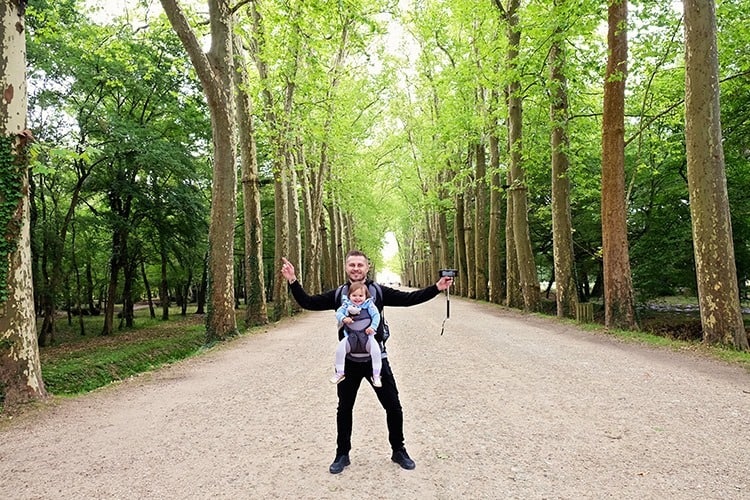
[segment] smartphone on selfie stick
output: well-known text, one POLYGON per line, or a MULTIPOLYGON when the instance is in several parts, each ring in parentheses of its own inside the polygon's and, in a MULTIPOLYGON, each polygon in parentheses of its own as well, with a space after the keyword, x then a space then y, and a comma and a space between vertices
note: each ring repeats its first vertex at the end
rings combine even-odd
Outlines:
MULTIPOLYGON (((443 335, 444 329, 445 320, 450 319, 450 286, 446 290, 446 317, 443 323, 443 327, 441 330, 441 335, 443 335)), ((440 269, 439 274, 440 278, 446 277, 450 277, 455 279, 457 277, 458 271, 454 269, 440 269)))

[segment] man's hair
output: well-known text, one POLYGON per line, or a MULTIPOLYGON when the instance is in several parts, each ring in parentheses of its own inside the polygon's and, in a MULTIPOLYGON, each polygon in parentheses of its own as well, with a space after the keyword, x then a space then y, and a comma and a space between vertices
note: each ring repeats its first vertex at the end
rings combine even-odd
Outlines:
POLYGON ((350 295, 361 288, 364 289, 366 298, 371 298, 371 295, 368 288, 364 283, 360 282, 356 282, 354 283, 353 283, 349 286, 348 295, 350 295))
POLYGON ((345 260, 347 260, 351 257, 364 257, 369 263, 369 260, 366 255, 362 252, 358 250, 350 250, 346 255, 345 260))

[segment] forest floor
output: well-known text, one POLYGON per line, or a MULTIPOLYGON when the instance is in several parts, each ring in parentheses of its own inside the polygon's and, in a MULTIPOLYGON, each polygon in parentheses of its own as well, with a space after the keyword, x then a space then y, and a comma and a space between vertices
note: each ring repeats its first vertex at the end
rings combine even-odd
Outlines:
POLYGON ((441 297, 416 307, 385 309, 392 332, 388 351, 404 407, 406 447, 418 466, 410 472, 391 462, 384 415, 370 387, 363 384, 356 407, 351 465, 336 476, 327 472, 335 451, 336 388, 329 384, 335 345, 333 312, 307 312, 232 341, 198 356, 75 398, 55 398, 0 424, 0 499, 264 498, 374 498, 633 499, 750 499, 750 373, 742 368, 711 359, 689 349, 676 351, 621 340, 606 334, 581 330, 577 325, 456 298, 451 299, 451 317, 440 336, 446 305, 441 297))

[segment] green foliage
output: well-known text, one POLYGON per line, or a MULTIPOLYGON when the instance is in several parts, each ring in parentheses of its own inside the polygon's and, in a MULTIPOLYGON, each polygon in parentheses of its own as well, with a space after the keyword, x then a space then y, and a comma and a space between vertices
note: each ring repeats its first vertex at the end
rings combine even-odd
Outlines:
POLYGON ((20 201, 23 197, 22 186, 22 180, 26 170, 25 165, 19 165, 19 157, 15 151, 17 138, 13 136, 1 136, 0 141, 0 230, 2 234, 0 234, 0 307, 6 302, 9 296, 8 274, 9 270, 9 257, 17 248, 20 229, 20 224, 16 217, 20 201))
MULTIPOLYGON (((202 92, 179 40, 164 18, 150 19, 147 28, 135 28, 128 19, 116 19, 103 26, 86 19, 70 0, 29 9, 29 38, 30 121, 38 141, 33 152, 34 184, 32 242, 37 268, 34 273, 37 290, 44 291, 59 304, 76 296, 96 302, 107 285, 106 270, 123 241, 113 242, 113 234, 125 234, 126 252, 119 263, 135 270, 143 260, 152 284, 160 282, 161 268, 149 265, 167 257, 168 277, 171 287, 183 286, 189 276, 200 278, 207 237, 209 191, 211 182, 209 150, 210 124, 202 92), (70 292, 70 282, 89 264, 93 289, 70 292), (62 255, 61 270, 52 269, 52 256, 62 255), (74 200, 70 193, 80 187, 80 196, 74 200), (60 279, 44 280, 46 274, 60 279), (70 233, 75 232, 75 247, 70 233)), ((138 279, 132 292, 135 300, 144 290, 138 279)))
MULTIPOLYGON (((503 177, 508 164, 505 89, 511 78, 520 80, 523 100, 523 141, 531 235, 542 276, 551 275, 550 144, 548 54, 552 41, 560 40, 565 48, 570 115, 568 122, 572 216, 577 269, 593 280, 601 271, 601 113, 606 44, 603 39, 606 10, 601 0, 521 2, 519 66, 507 68, 506 24, 493 2, 433 0, 407 3, 350 1, 254 1, 267 29, 257 52, 270 73, 262 82, 251 66, 248 92, 254 104, 261 186, 267 282, 276 276, 273 260, 273 165, 278 161, 275 141, 280 135, 290 143, 298 175, 314 178, 325 159, 330 169, 322 179, 326 203, 337 203, 350 218, 357 245, 377 260, 384 231, 395 230, 403 247, 426 248, 426 224, 437 214, 447 214, 451 238, 456 194, 472 194, 477 184, 472 157, 474 145, 495 133, 502 144, 499 171, 503 177), (394 50, 387 44, 390 18, 404 25, 406 42, 394 50), (344 32, 343 66, 335 65, 344 32), (272 130, 271 114, 280 118, 280 126, 272 130)), ((95 287, 101 290, 112 249, 111 236, 117 227, 128 227, 133 257, 143 260, 150 281, 161 279, 161 255, 168 255, 168 281, 181 283, 200 274, 205 252, 209 207, 211 137, 204 98, 180 43, 163 18, 150 18, 141 30, 120 19, 100 26, 85 18, 76 1, 36 2, 28 8, 30 101, 30 122, 39 141, 32 151, 37 217, 34 228, 36 257, 65 251, 64 274, 73 279, 72 253, 92 263, 95 287), (76 249, 59 239, 71 188, 89 168, 80 204, 75 211, 76 249), (117 213, 113 198, 132 209, 117 213)), ((671 0, 631 1, 626 112, 626 157, 630 255, 635 286, 641 299, 694 287, 692 239, 685 181, 683 27, 671 0)), ((746 139, 750 134, 750 55, 743 13, 750 7, 747 0, 718 2, 723 137, 738 273, 741 284, 750 278, 750 168, 746 139)), ((235 12, 236 29, 250 46, 256 42, 248 3, 235 12)), ((242 248, 242 225, 237 223, 237 250, 242 248)))
POLYGON ((718 26, 718 40, 720 64, 720 78, 723 82, 721 88, 721 117, 728 192, 732 217, 732 226, 738 279, 741 293, 747 298, 749 293, 747 285, 750 280, 750 189, 750 155, 747 148, 747 139, 750 135, 750 122, 747 111, 750 107, 750 59, 746 50, 749 36, 743 14, 750 6, 748 0, 720 1, 717 6, 718 26))

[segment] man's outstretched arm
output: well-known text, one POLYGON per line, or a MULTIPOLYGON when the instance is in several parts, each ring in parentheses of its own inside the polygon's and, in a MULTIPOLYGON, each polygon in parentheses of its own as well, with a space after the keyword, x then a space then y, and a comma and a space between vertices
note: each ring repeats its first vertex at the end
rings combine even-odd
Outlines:
POLYGON ((389 306, 403 307, 416 305, 427 301, 437 296, 440 292, 445 290, 453 284, 453 278, 447 277, 442 277, 438 282, 433 285, 411 292, 406 292, 388 287, 381 287, 383 290, 383 297, 384 305, 389 306))
POLYGON ((303 309, 314 310, 336 310, 338 304, 335 303, 335 290, 331 290, 320 294, 310 295, 305 291, 297 279, 294 267, 286 258, 282 258, 281 274, 287 281, 291 292, 295 300, 303 309))

